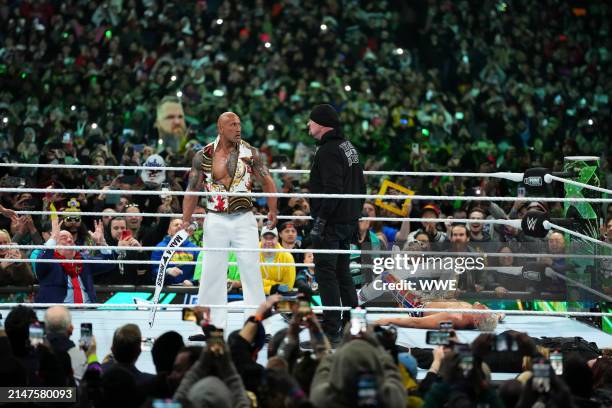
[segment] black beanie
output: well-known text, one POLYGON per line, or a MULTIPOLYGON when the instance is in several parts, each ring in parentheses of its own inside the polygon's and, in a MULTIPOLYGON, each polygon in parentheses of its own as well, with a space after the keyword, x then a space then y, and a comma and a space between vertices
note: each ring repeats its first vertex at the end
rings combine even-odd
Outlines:
POLYGON ((338 114, 332 106, 328 104, 321 104, 316 106, 313 110, 310 115, 310 119, 314 122, 322 126, 334 128, 338 128, 340 125, 338 114))

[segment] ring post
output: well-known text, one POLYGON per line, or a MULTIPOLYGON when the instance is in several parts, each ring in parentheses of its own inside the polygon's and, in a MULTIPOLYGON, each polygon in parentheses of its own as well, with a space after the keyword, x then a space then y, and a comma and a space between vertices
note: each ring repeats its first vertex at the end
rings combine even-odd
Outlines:
MULTIPOLYGON (((565 201, 564 206, 564 216, 571 217, 578 215, 581 221, 578 227, 578 232, 599 239, 599 222, 600 206, 590 203, 565 201)), ((575 171, 578 175, 576 181, 593 186, 600 187, 600 159, 596 156, 569 156, 564 158, 564 171, 569 172, 575 171)), ((606 284, 602 280, 601 260, 583 258, 572 260, 577 266, 576 272, 568 273, 568 277, 580 282, 590 287, 599 287, 606 284)), ((569 198, 601 198, 602 193, 570 184, 564 182, 564 197, 569 198)), ((595 306, 594 302, 575 302, 579 297, 577 286, 569 286, 568 291, 569 309, 583 311, 595 306)), ((576 253, 596 255, 603 251, 610 255, 609 249, 596 245, 582 243, 575 246, 576 253)), ((602 320, 602 329, 608 333, 612 332, 612 321, 604 316, 602 320)), ((570 246, 575 242, 575 238, 569 237, 570 246)), ((606 309, 606 303, 600 303, 601 307, 606 309)))

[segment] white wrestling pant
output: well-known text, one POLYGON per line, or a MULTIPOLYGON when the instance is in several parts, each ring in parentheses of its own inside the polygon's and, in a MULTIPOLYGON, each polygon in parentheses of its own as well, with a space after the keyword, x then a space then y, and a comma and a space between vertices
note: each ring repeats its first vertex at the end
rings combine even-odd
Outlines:
MULTIPOLYGON (((204 248, 259 248, 259 238, 257 222, 251 211, 231 214, 208 212, 204 223, 202 244, 204 248)), ((198 294, 198 304, 227 305, 227 280, 228 252, 206 251, 203 257, 202 272, 198 294)), ((266 300, 260 269, 259 252, 248 252, 236 251, 236 257, 241 279, 245 305, 258 305, 266 300)), ((211 323, 220 328, 225 328, 227 320, 227 309, 211 308, 211 323)), ((256 309, 246 309, 245 314, 245 319, 254 313, 256 309)))

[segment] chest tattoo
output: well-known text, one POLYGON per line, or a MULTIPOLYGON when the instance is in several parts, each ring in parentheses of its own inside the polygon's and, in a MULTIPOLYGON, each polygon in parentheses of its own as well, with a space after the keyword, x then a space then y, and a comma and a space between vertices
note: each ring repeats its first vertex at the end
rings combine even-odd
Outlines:
POLYGON ((238 159, 239 154, 238 150, 234 150, 229 153, 226 164, 226 169, 230 178, 233 178, 236 170, 238 159))

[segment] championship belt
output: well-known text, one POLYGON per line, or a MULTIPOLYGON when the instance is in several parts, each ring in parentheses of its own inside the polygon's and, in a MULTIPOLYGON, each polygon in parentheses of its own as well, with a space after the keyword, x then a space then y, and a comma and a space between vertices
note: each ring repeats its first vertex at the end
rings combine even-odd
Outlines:
POLYGON ((194 222, 186 229, 183 229, 179 231, 172 237, 167 246, 168 248, 164 250, 163 254, 161 258, 158 272, 156 278, 156 285, 149 318, 149 325, 151 329, 153 326, 156 314, 158 301, 162 291, 165 278, 166 271, 171 259, 177 248, 181 246, 189 237, 189 232, 197 229, 198 224, 194 222))

